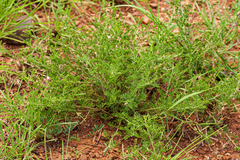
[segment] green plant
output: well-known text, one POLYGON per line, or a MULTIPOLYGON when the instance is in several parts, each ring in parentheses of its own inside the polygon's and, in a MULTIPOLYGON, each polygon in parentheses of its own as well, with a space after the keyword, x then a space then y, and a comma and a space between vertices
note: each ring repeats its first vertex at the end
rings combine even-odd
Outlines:
MULTIPOLYGON (((35 12, 49 1, 50 0, 45 0, 45 2, 35 7, 35 9, 32 9, 31 5, 35 4, 37 1, 30 2, 27 0, 16 0, 18 1, 12 0, 3 0, 0 5, 0 28, 1 30, 0 35, 0 39, 5 38, 5 39, 9 39, 23 43, 22 42, 24 41, 20 38, 22 37, 16 37, 15 33, 22 28, 23 25, 22 24, 26 19, 31 18, 31 17, 33 14, 35 12), (15 35, 11 37, 10 35, 15 35), (26 8, 30 8, 30 10, 28 9, 26 8), (25 17, 21 17, 24 16, 25 14, 25 17)), ((27 25, 31 25, 29 24, 24 24, 27 25)))
POLYGON ((3 157, 9 159, 20 159, 18 158, 25 159, 29 159, 31 156, 31 152, 35 149, 38 144, 33 145, 35 144, 33 142, 35 138, 36 133, 40 130, 41 130, 41 126, 35 127, 37 128, 28 127, 28 123, 20 120, 18 121, 10 121, 10 123, 9 124, 5 124, 1 121, 0 128, 0 137, 1 143, 0 148, 2 151, 0 155, 0 157, 3 157))
MULTIPOLYGON (((46 126, 46 136, 48 139, 53 138, 60 134, 61 133, 65 133, 63 134, 68 135, 71 131, 73 129, 78 125, 79 121, 74 122, 60 123, 58 121, 51 119, 48 117, 46 118, 41 118, 42 120, 43 126, 46 126)), ((38 133, 40 139, 41 138, 42 138, 44 133, 38 133)))
MULTIPOLYGON (((92 131, 89 132, 92 136, 95 135, 96 136, 96 134, 102 130, 103 127, 104 127, 104 124, 101 125, 99 128, 95 123, 94 127, 92 128, 93 129, 93 132, 92 131), (94 133, 93 132, 94 132, 94 133)), ((91 137, 89 135, 86 136, 91 137)))
MULTIPOLYGON (((55 79, 51 77, 51 81, 47 78, 46 69, 40 75, 37 68, 28 68, 23 66, 27 63, 21 58, 25 53, 20 49, 17 56, 13 56, 10 51, 5 52, 1 47, 1 52, 5 53, 3 57, 10 57, 20 62, 19 66, 23 67, 21 73, 15 70, 13 71, 14 68, 6 66, 11 66, 14 64, 8 63, 1 63, 1 73, 4 78, 0 80, 0 85, 4 85, 4 90, 1 90, 1 102, 0 106, 2 118, 0 119, 10 123, 6 124, 1 123, 1 141, 4 142, 1 146, 2 152, 0 156, 2 158, 13 159, 17 158, 26 159, 31 159, 33 154, 31 153, 37 145, 33 142, 37 139, 39 140, 44 137, 44 142, 55 140, 54 138, 63 131, 68 134, 77 124, 78 122, 59 123, 60 119, 64 119, 65 115, 73 106, 71 106, 71 101, 78 99, 73 96, 74 100, 66 97, 70 96, 65 92, 59 95, 54 91, 54 87, 51 89, 50 82, 55 79), (8 131, 8 140, 5 139, 3 130, 8 131), (15 86, 18 90, 12 90, 15 86), (13 81, 11 77, 14 77, 13 81)), ((44 1, 35 7, 35 9, 28 12, 24 9, 27 8, 35 2, 30 2, 23 0, 25 1, 4 1, 0 3, 1 9, 0 23, 1 31, 0 38, 10 38, 7 36, 18 30, 20 24, 26 19, 24 19, 17 23, 14 21, 23 14, 26 14, 28 19, 36 10, 45 5, 48 1, 44 1), (2 5, 7 5, 5 9, 2 5)), ((72 88, 67 92, 72 93, 72 88)), ((74 95, 79 96, 79 92, 74 95)), ((61 3, 57 4, 61 6, 61 3)), ((29 43, 25 43, 30 45, 29 43)))
POLYGON ((77 135, 72 135, 69 140, 72 141, 80 141, 80 138, 78 137, 78 133, 77 135))
POLYGON ((124 139, 128 139, 128 137, 135 137, 141 139, 141 143, 136 145, 132 148, 130 149, 129 147, 129 150, 131 150, 130 154, 126 157, 138 157, 140 158, 143 153, 141 152, 143 152, 150 157, 147 158, 154 159, 160 159, 166 157, 161 153, 163 153, 168 150, 169 150, 169 146, 165 146, 163 142, 164 141, 159 141, 159 139, 164 140, 168 140, 168 138, 164 132, 164 125, 157 122, 158 117, 156 116, 152 116, 148 114, 143 116, 139 114, 136 115, 130 119, 128 117, 127 122, 128 120, 127 126, 126 126, 122 128, 120 127, 121 130, 125 130, 126 131, 124 139), (142 148, 139 151, 138 147, 142 148))
POLYGON ((106 147, 103 152, 104 152, 104 154, 105 156, 107 152, 108 154, 107 150, 108 151, 112 152, 112 148, 116 148, 119 144, 120 142, 117 143, 116 140, 110 139, 111 140, 103 144, 106 146, 106 147))
POLYGON ((77 122, 73 122, 65 126, 65 130, 62 132, 65 133, 67 136, 68 133, 78 125, 79 121, 75 121, 77 122))
POLYGON ((75 148, 69 147, 75 152, 70 154, 75 158, 76 158, 80 155, 81 155, 83 150, 89 147, 90 146, 87 146, 82 149, 80 150, 73 149, 75 148))
MULTIPOLYGON (((8 126, 15 127, 15 133, 4 125, 11 135, 7 142, 24 128, 23 132, 32 131, 33 135, 25 137, 27 141, 33 141, 37 136, 44 137, 45 150, 47 139, 54 138, 62 132, 68 135, 70 140, 70 132, 79 122, 71 122, 71 115, 87 110, 96 111, 104 118, 114 120, 109 124, 125 132, 125 138, 135 137, 141 139, 140 143, 136 142, 135 146, 128 148, 130 154, 123 153, 125 157, 131 159, 135 158, 142 159, 157 159, 162 158, 169 159, 175 149, 171 144, 174 136, 180 131, 182 136, 184 131, 180 129, 183 124, 196 127, 196 132, 198 136, 189 147, 179 153, 173 158, 186 157, 187 152, 195 145, 203 141, 210 143, 209 136, 221 126, 221 114, 223 106, 230 105, 233 97, 239 98, 239 65, 227 63, 231 60, 239 60, 239 55, 235 52, 230 52, 230 48, 235 46, 239 27, 234 23, 239 21, 238 13, 240 9, 238 4, 230 10, 225 7, 225 15, 221 15, 210 3, 206 2, 206 8, 200 8, 197 3, 193 3, 194 7, 182 6, 179 0, 169 2, 170 8, 166 22, 162 22, 151 10, 146 10, 135 0, 136 6, 127 0, 129 4, 124 6, 134 7, 150 18, 154 26, 144 26, 139 30, 142 21, 136 20, 134 24, 130 25, 116 17, 117 6, 108 7, 105 12, 106 0, 102 3, 100 12, 98 17, 91 21, 91 28, 87 27, 77 28, 74 19, 70 13, 75 4, 65 7, 65 3, 49 2, 48 6, 43 4, 45 11, 50 8, 55 17, 46 24, 39 24, 43 36, 37 37, 34 46, 27 42, 28 50, 20 50, 17 56, 9 54, 5 55, 20 61, 21 65, 28 65, 20 72, 14 72, 2 67, 6 71, 1 82, 6 90, 0 92, 4 102, 0 105, 1 113, 6 120, 17 118, 8 126), (203 23, 191 22, 190 17, 194 12, 202 17, 203 23), (170 120, 179 122, 172 133, 170 129, 170 120), (202 123, 196 124, 190 117, 202 117, 202 123), (205 136, 201 127, 206 126, 209 135, 205 136), (19 81, 16 92, 11 91, 15 86, 14 81, 19 81), (23 91, 23 84, 29 86, 29 91, 23 91), (170 156, 164 155, 165 151, 173 150, 170 156), (215 18, 219 18, 219 24, 215 25, 215 18), (206 108, 211 110, 205 115, 206 108), (50 27, 49 23, 54 24, 54 28, 50 27), (17 129, 15 122, 20 122, 17 129), (38 58, 32 53, 38 53, 38 58), (64 119, 68 122, 60 123, 64 119), (15 79, 10 81, 11 76, 15 79)), ((7 155, 10 159, 24 155, 35 147, 25 147, 12 142, 12 148, 19 148, 15 156, 12 151, 6 154, 9 145, 3 145, 4 152, 2 156, 7 155)), ((106 144, 105 153, 117 146, 119 142, 113 140, 114 135, 106 144)), ((96 136, 104 126, 95 126, 91 134, 96 136)), ((0 38, 4 38, 10 33, 4 32, 0 38)), ((4 22, 5 31, 10 27, 4 22)))

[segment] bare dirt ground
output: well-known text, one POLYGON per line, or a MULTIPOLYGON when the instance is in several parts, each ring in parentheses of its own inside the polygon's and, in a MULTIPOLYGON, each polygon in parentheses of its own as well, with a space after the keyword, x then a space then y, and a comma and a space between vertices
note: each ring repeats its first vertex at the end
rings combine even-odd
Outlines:
MULTIPOLYGON (((110 150, 104 154, 103 152, 106 147, 105 143, 109 141, 102 132, 94 136, 87 136, 94 125, 99 126, 103 124, 106 126, 102 129, 110 134, 114 133, 117 129, 108 125, 109 121, 106 121, 95 115, 88 116, 87 113, 83 113, 83 117, 87 116, 85 120, 76 116, 75 120, 77 121, 84 122, 76 126, 70 136, 74 135, 78 137, 81 141, 73 140, 67 141, 68 137, 64 134, 57 136, 57 141, 48 142, 47 145, 48 157, 50 157, 50 150, 54 160, 62 159, 62 141, 64 142, 64 146, 69 146, 67 153, 66 152, 68 159, 77 159, 81 160, 94 159, 98 160, 119 159, 124 159, 124 155, 120 155, 120 151, 127 153, 126 147, 134 145, 134 138, 130 138, 124 141, 123 136, 115 136, 114 140, 120 143, 117 148, 110 150)), ((194 159, 224 159, 235 160, 240 159, 240 152, 234 151, 235 145, 234 141, 238 140, 240 136, 240 112, 229 112, 223 109, 222 113, 224 126, 226 123, 229 133, 238 137, 220 133, 216 136, 212 137, 213 144, 206 142, 201 143, 195 147, 187 154, 194 159)), ((135 9, 128 7, 121 7, 120 9, 126 22, 130 24, 134 22, 130 14, 137 18, 143 18, 142 25, 154 24, 146 17, 135 9)), ((88 4, 83 4, 83 8, 79 6, 79 11, 83 13, 88 13, 89 17, 81 17, 76 21, 76 25, 80 28, 84 25, 91 27, 89 24, 91 18, 97 17, 97 13, 92 10, 88 4)), ((197 135, 190 127, 186 126, 184 131, 185 135, 180 141, 174 153, 175 154, 192 143, 192 139, 197 135)), ((157 7, 159 1, 160 9, 160 16, 162 21, 166 20, 167 14, 163 12, 170 9, 164 1, 151 0, 149 4, 154 14, 157 15, 158 12, 157 7)), ((13 55, 17 54, 18 50, 25 47, 23 44, 17 44, 9 42, 3 46, 10 51, 13 55)), ((3 54, 0 53, 0 62, 13 62, 15 63, 13 71, 20 71, 22 67, 18 65, 19 63, 13 58, 7 57, 3 54)), ((45 150, 43 142, 42 144, 38 145, 34 153, 39 159, 45 159, 45 150)), ((47 21, 43 11, 44 10, 40 10, 35 14, 38 14, 42 22, 47 21)), ((26 84, 22 84, 20 90, 24 89, 29 92, 29 88, 26 84)), ((233 105, 236 105, 239 110, 240 108, 239 102, 234 99, 233 98, 233 105)), ((17 83, 11 90, 13 94, 18 88, 17 83)), ((227 6, 231 7, 233 0, 227 0, 227 6)), ((191 1, 185 0, 182 5, 188 5, 191 1)), ((4 91, 4 84, 0 82, 0 89, 4 91)), ((15 77, 11 77, 12 78, 7 80, 10 85, 15 77)), ((178 134, 173 141, 177 142, 180 137, 178 134)), ((100 6, 92 6, 98 11, 100 11, 100 6)), ((238 46, 230 50, 234 50, 239 51, 238 46)), ((197 15, 193 20, 199 21, 197 15)), ((123 4, 120 0, 117 4, 123 4)), ((73 15, 78 13, 76 12, 73 11, 73 15)), ((220 0, 221 4, 225 1, 220 0)), ((44 141, 41 138, 39 142, 44 141)), ((145 5, 141 1, 140 4, 145 5)), ((216 0, 212 0, 213 3, 216 0)))

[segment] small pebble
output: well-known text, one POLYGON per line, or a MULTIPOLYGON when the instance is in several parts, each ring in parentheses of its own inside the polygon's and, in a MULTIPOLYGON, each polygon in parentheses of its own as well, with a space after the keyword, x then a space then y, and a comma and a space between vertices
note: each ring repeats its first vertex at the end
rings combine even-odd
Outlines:
POLYGON ((153 8, 155 8, 159 5, 156 3, 151 3, 149 5, 153 8))
POLYGON ((146 16, 145 15, 142 22, 147 25, 149 23, 150 19, 146 16))

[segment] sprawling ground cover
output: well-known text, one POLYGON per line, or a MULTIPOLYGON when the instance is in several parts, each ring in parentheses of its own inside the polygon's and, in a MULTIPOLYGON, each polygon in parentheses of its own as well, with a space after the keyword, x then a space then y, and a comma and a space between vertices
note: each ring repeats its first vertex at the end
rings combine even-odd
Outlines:
MULTIPOLYGON (((30 159, 42 156, 35 149, 43 144, 45 159, 50 158, 54 159, 47 144, 61 136, 66 136, 66 140, 61 142, 62 159, 69 157, 68 150, 70 141, 75 140, 81 141, 78 134, 72 134, 76 128, 86 121, 88 115, 100 116, 106 126, 100 124, 96 125, 92 124, 93 129, 84 133, 97 144, 103 135, 108 141, 104 144, 103 157, 109 155, 108 159, 115 148, 120 147, 118 156, 124 159, 175 159, 191 156, 189 151, 198 149, 200 143, 211 145, 216 137, 226 134, 234 145, 234 149, 239 150, 238 142, 234 142, 228 134, 228 129, 224 122, 228 114, 238 111, 239 91, 239 50, 239 19, 240 4, 236 2, 229 6, 219 2, 211 3, 207 1, 193 1, 189 3, 176 0, 166 3, 167 9, 161 10, 161 3, 146 3, 144 8, 136 1, 127 1, 120 6, 116 6, 112 3, 104 1, 99 2, 89 1, 34 1, 30 3, 24 1, 6 1, 2 3, 0 20, 2 31, 0 37, 2 41, 1 56, 4 61, 1 64, 1 123, 0 127, 1 135, 1 157, 9 159, 30 159), (142 25, 142 20, 130 15, 132 21, 128 21, 118 7, 125 7, 140 11, 145 18, 142 25), (122 137, 121 140, 136 139, 135 143, 124 148, 120 141, 115 139, 120 133, 122 137), (179 150, 180 140, 188 137, 190 144, 179 150), (14 50, 7 49, 5 43, 25 46, 14 50), (111 126, 117 129, 108 133, 105 129, 111 126), (91 12, 84 12, 86 6, 91 7, 91 12), (30 19, 35 22, 31 24, 24 23, 30 19), (84 25, 75 24, 85 21, 84 25), (162 18, 163 11, 166 16, 162 18)), ((83 155, 82 150, 75 150, 74 158, 78 158, 83 155)), ((100 157, 88 155, 93 158, 100 157)))

